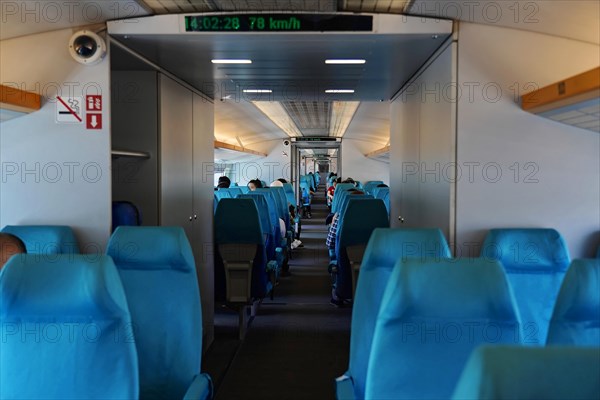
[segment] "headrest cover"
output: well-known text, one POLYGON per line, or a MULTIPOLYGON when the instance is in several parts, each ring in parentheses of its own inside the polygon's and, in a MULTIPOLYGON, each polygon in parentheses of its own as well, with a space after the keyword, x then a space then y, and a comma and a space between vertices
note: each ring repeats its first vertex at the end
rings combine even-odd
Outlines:
POLYGON ((23 322, 31 321, 38 322, 51 318, 51 322, 71 322, 86 321, 95 316, 108 314, 112 315, 125 316, 129 314, 128 308, 119 275, 111 258, 104 255, 94 254, 84 255, 62 254, 45 257, 38 254, 21 254, 10 259, 0 273, 0 293, 2 293, 2 301, 0 305, 0 318, 7 323, 13 316, 23 322))
POLYGON ((600 321, 600 259, 577 259, 572 262, 566 274, 556 301, 552 319, 581 320, 593 320, 600 321))
POLYGON ((373 232, 368 243, 363 260, 362 268, 367 268, 371 269, 380 268, 387 268, 391 269, 397 260, 410 258, 429 259, 451 258, 451 253, 445 238, 440 229, 436 228, 406 229, 408 228, 377 228, 373 232))
POLYGON ((18 225, 12 226, 10 225, 3 228, 1 232, 10 233, 20 238, 25 244, 27 249, 27 253, 32 254, 60 254, 64 253, 77 254, 80 252, 78 243, 70 226, 48 225, 18 225))
MULTIPOLYGON (((386 309, 398 316, 440 319, 455 318, 492 319, 508 321, 517 321, 514 298, 502 267, 498 261, 479 258, 465 258, 463 259, 444 259, 434 260, 408 259, 398 261, 390 278, 390 285, 394 282, 397 286, 396 295, 386 291, 387 301, 392 301, 396 305, 386 309)), ((388 315, 389 319, 395 315, 388 315)))
POLYGON ((565 272, 570 262, 569 252, 565 242, 560 233, 553 229, 529 228, 511 228, 509 229, 494 229, 490 230, 483 244, 481 256, 485 258, 499 260, 508 272, 565 272))
POLYGON ((107 254, 111 256, 119 269, 159 270, 170 269, 185 271, 195 271, 195 264, 192 249, 182 227, 139 227, 121 226, 116 229, 109 242, 107 254))

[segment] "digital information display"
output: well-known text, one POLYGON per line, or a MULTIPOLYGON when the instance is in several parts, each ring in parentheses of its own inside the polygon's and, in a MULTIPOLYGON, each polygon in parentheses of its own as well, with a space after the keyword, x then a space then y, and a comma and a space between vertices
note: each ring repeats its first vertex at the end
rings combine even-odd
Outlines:
POLYGON ((368 16, 325 14, 231 14, 227 15, 207 15, 185 16, 185 32, 333 32, 350 32, 355 31, 368 32, 373 30, 373 16, 368 16))
POLYGON ((292 141, 297 142, 334 142, 341 141, 341 139, 334 137, 296 137, 292 138, 292 141))

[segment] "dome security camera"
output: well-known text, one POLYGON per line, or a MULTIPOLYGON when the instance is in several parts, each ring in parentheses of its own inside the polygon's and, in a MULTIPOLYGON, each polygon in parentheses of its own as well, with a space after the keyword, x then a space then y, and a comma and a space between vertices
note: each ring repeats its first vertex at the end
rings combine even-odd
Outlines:
POLYGON ((105 41, 100 36, 93 32, 84 30, 75 33, 69 40, 69 51, 74 60, 85 65, 94 65, 100 62, 105 56, 107 51, 107 47, 105 41))

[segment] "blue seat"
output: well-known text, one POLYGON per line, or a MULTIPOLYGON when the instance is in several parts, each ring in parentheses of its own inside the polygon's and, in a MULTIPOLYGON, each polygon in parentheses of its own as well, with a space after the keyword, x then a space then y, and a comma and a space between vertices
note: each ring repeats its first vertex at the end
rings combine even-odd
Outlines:
POLYGON ((370 192, 378 185, 383 183, 383 181, 377 180, 373 181, 370 181, 366 182, 363 186, 365 193, 369 194, 373 194, 370 192))
POLYGON ((416 229, 376 228, 371 235, 361 264, 352 312, 349 366, 348 371, 341 377, 336 380, 338 399, 355 398, 360 399, 365 397, 365 384, 368 361, 371 350, 372 341, 376 320, 383 295, 393 268, 397 260, 409 258, 450 258, 451 254, 443 233, 438 229, 416 229), (342 394, 350 392, 350 396, 342 394))
POLYGON ((196 267, 191 247, 182 227, 135 227, 123 226, 117 228, 110 239, 107 252, 114 260, 120 275, 130 308, 139 363, 140 397, 144 399, 182 399, 186 397, 198 399, 211 398, 212 384, 209 376, 200 372, 202 349, 202 317, 196 267))
MULTIPOLYGON (((272 283, 268 277, 267 266, 266 237, 268 233, 263 229, 255 198, 250 196, 246 198, 224 199, 219 203, 215 217, 215 243, 217 247, 215 254, 215 295, 218 300, 226 300, 232 302, 241 302, 246 303, 256 299, 264 298, 272 289, 272 283), (253 264, 248 266, 245 276, 234 277, 237 286, 231 287, 235 293, 227 294, 227 279, 224 261, 229 261, 239 263, 245 256, 247 264, 250 260, 253 264), (241 282, 243 278, 250 281, 250 289, 247 283, 242 288, 241 282), (221 254, 220 247, 228 254, 221 254), (240 295, 243 291, 246 294, 240 295)), ((263 217, 264 223, 268 223, 268 217, 263 217)), ((264 198, 258 197, 264 202, 264 198)), ((240 266, 237 270, 243 270, 240 266)))
POLYGON ((311 202, 310 188, 309 184, 305 181, 301 181, 299 185, 299 187, 301 194, 301 200, 302 206, 310 206, 311 202))
POLYGON ((390 227, 386 208, 381 200, 369 198, 350 198, 347 207, 340 216, 341 220, 338 224, 336 239, 336 252, 337 268, 335 293, 339 298, 348 299, 353 297, 354 278, 353 269, 359 267, 367 244, 374 229, 390 227))
POLYGON ((216 196, 218 200, 220 200, 224 198, 233 198, 233 197, 229 189, 230 188, 219 188, 215 193, 216 196))
POLYGON ((243 192, 241 188, 237 186, 233 187, 231 187, 229 188, 229 192, 232 198, 236 198, 238 195, 243 194, 243 192))
POLYGON ((600 244, 597 250, 596 257, 596 258, 600 259, 600 244))
POLYGON ((483 344, 519 344, 519 320, 512 293, 501 265, 497 261, 482 259, 437 260, 407 259, 397 261, 385 291, 377 319, 367 371, 365 399, 439 399, 450 398, 462 371, 473 349, 483 344))
POLYGON ((286 197, 288 203, 296 207, 296 200, 294 190, 292 184, 288 183, 284 183, 283 186, 286 197))
POLYGON ((547 347, 539 348, 508 346, 482 346, 473 352, 463 372, 460 380, 454 392, 453 399, 458 400, 469 399, 478 400, 507 399, 552 400, 575 399, 600 399, 600 348, 547 347))
POLYGON ((8 225, 3 228, 2 232, 12 234, 20 238, 25 243, 28 254, 61 254, 65 253, 76 254, 80 253, 79 246, 72 229, 69 226, 37 225, 8 225))
POLYGON ((112 201, 112 232, 119 226, 138 226, 142 224, 141 214, 139 210, 132 202, 126 201, 112 201))
POLYGON ((250 192, 250 190, 248 186, 241 186, 240 189, 242 192, 242 194, 246 194, 250 192))
POLYGON ((547 344, 587 346, 593 346, 600 347, 600 259, 580 259, 573 261, 565 277, 555 304, 549 328, 547 344))
POLYGON ((341 193, 347 191, 354 188, 354 185, 350 183, 340 183, 338 184, 337 184, 334 191, 334 195, 331 208, 331 212, 334 213, 338 211, 339 207, 341 201, 345 195, 345 193, 341 193))
POLYGON ((132 329, 132 322, 126 298, 119 275, 111 258, 100 255, 88 256, 68 254, 59 254, 51 258, 28 254, 10 259, 0 273, 0 326, 2 339, 0 355, 0 399, 137 399, 139 394, 138 386, 138 362, 132 329))
POLYGON ((570 261, 568 249, 562 236, 555 229, 546 229, 516 228, 514 229, 491 229, 485 239, 480 255, 485 258, 499 260, 502 264, 507 274, 515 296, 523 325, 522 330, 525 345, 544 345, 546 341, 548 326, 559 289, 570 261))
POLYGON ((389 195, 389 187, 375 187, 377 188, 373 189, 373 195, 375 198, 382 199, 383 199, 387 196, 385 195, 389 195))
MULTIPOLYGON (((255 190, 248 193, 238 196, 238 198, 245 198, 254 200, 256 204, 260 218, 262 232, 267 235, 265 247, 266 245, 267 256, 268 260, 274 260, 276 256, 276 249, 280 243, 277 240, 277 232, 279 231, 277 217, 274 209, 270 208, 269 203, 270 203, 265 193, 256 192, 255 190)), ((233 225, 237 223, 232 221, 233 225)))

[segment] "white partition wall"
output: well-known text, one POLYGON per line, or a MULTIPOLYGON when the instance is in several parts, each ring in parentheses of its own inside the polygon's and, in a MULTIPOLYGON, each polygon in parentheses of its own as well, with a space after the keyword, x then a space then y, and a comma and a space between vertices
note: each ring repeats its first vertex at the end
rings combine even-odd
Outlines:
POLYGON ((34 224, 69 225, 74 230, 83 252, 103 252, 110 234, 111 216, 110 93, 110 64, 109 55, 97 65, 89 66, 76 63, 69 54, 68 43, 73 32, 72 28, 0 41, 0 83, 40 94, 42 98, 42 107, 39 111, 2 123, 0 128, 0 227, 11 224, 19 225, 34 224), (74 122, 57 122, 57 95, 67 102, 72 98, 84 99, 87 95, 102 95, 102 129, 87 129, 86 112, 82 112, 80 121, 73 117, 74 122))
POLYGON ((194 190, 193 201, 194 218, 193 231, 193 247, 198 271, 199 285, 201 290, 205 340, 205 345, 211 344, 214 336, 214 276, 213 209, 214 194, 213 189, 213 175, 206 166, 214 163, 214 105, 194 92, 193 97, 193 149, 194 157, 193 186, 194 190))
POLYGON ((211 344, 213 337, 214 294, 213 227, 213 174, 206 174, 206 165, 214 163, 214 112, 213 103, 164 75, 159 74, 159 101, 160 127, 159 131, 160 155, 160 224, 164 226, 182 226, 185 230, 194 252, 202 299, 205 345, 211 344))
POLYGON ((470 249, 477 250, 488 229, 495 227, 553 227, 564 235, 573 257, 592 257, 597 246, 600 227, 600 137, 597 133, 562 124, 522 111, 517 102, 519 95, 598 66, 600 46, 548 35, 498 27, 464 23, 460 25, 459 42, 459 82, 462 92, 458 105, 457 160, 464 170, 457 186, 457 243, 466 255, 470 249), (472 172, 469 180, 469 164, 472 172))
POLYGON ((440 227, 448 240, 453 241, 453 210, 455 135, 455 82, 453 78, 455 45, 450 43, 445 49, 437 54, 415 80, 393 102, 390 109, 391 133, 390 173, 391 213, 391 223, 393 227, 440 227))

